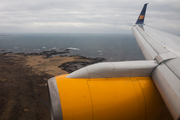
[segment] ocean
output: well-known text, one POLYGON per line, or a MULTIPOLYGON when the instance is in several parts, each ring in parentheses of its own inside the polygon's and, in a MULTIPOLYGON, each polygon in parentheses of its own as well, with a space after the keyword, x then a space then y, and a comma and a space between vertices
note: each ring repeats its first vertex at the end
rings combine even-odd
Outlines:
POLYGON ((134 34, 80 34, 74 34, 56 33, 42 34, 37 33, 31 34, 33 33, 29 34, 12 34, 8 36, 0 36, 0 50, 7 50, 4 52, 11 52, 18 53, 22 52, 24 53, 41 52, 43 51, 52 49, 60 51, 65 49, 67 48, 71 48, 70 53, 65 53, 68 55, 82 55, 88 57, 99 57, 104 58, 108 61, 119 61, 140 60, 144 60, 144 58, 140 49, 133 35, 134 34))

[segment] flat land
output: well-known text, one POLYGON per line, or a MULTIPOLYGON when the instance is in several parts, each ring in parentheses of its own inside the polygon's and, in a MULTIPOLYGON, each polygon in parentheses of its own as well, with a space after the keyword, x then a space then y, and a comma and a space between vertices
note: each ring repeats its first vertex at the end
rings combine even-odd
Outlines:
POLYGON ((83 59, 79 59, 78 60, 79 56, 67 57, 66 56, 62 57, 57 56, 49 58, 46 58, 46 56, 40 55, 36 56, 38 55, 30 55, 26 57, 26 66, 32 67, 34 71, 38 72, 38 71, 42 72, 55 76, 64 74, 68 74, 68 72, 63 70, 60 68, 58 66, 64 63, 69 62, 74 62, 72 61, 81 62, 88 62, 93 60, 83 59))
POLYGON ((69 73, 57 67, 63 63, 77 61, 81 61, 86 62, 91 60, 88 59, 78 59, 78 56, 70 57, 60 57, 58 56, 50 58, 46 58, 46 56, 40 55, 28 55, 24 56, 24 55, 11 54, 7 55, 3 54, 0 54, 0 120, 50 120, 49 102, 49 98, 47 86, 47 80, 52 77, 56 76, 60 74, 65 74, 69 73))

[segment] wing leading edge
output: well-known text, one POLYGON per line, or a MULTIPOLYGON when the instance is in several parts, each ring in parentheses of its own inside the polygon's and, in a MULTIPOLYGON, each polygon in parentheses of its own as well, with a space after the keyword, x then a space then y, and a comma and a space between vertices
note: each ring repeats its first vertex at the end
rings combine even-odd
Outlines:
POLYGON ((142 17, 141 18, 141 14, 145 16, 145 10, 147 6, 147 4, 145 4, 141 13, 135 25, 132 27, 132 31, 134 35, 143 54, 147 60, 156 60, 158 64, 158 66, 152 71, 151 76, 158 89, 160 93, 170 112, 174 119, 180 119, 180 56, 179 58, 180 51, 179 46, 180 48, 180 37, 171 35, 165 33, 159 32, 155 32, 150 28, 144 25, 144 17, 142 17), (167 36, 169 36, 167 41, 167 36), (142 20, 140 19, 143 18, 142 20))

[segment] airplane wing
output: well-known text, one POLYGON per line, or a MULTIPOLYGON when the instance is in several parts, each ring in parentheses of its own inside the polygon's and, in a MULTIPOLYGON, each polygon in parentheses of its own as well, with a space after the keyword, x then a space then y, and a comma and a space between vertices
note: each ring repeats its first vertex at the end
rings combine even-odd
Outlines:
MULTIPOLYGON (((144 24, 144 17, 140 17, 145 15, 146 14, 142 11, 136 23, 132 28, 133 33, 143 54, 147 60, 156 60, 158 64, 158 66, 152 71, 151 76, 158 89, 160 93, 170 112, 174 119, 176 119, 180 118, 180 57, 180 37, 175 35, 173 35, 153 29, 145 25, 144 24)), ((148 5, 146 4, 145 3, 144 8, 148 5)))
POLYGON ((63 75, 57 76, 48 80, 48 85, 51 104, 51 115, 53 120, 121 120, 158 120, 162 119, 165 120, 180 119, 180 71, 180 64, 178 42, 179 37, 160 32, 152 29, 144 25, 144 21, 147 4, 145 4, 139 17, 136 23, 132 28, 133 33, 144 55, 147 60, 135 61, 111 62, 104 62, 88 66, 78 70, 68 75, 63 75), (163 36, 159 35, 162 33, 163 36))

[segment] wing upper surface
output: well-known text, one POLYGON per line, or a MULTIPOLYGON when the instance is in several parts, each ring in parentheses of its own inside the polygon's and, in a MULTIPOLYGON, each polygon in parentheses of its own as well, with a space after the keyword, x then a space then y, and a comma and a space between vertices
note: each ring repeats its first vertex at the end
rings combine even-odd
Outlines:
MULTIPOLYGON (((180 37, 162 32, 158 31, 143 25, 143 28, 142 28, 138 25, 134 25, 136 26, 133 26, 132 30, 139 45, 143 54, 147 60, 156 60, 159 64, 159 66, 162 62, 171 71, 179 81, 176 81, 176 84, 171 84, 173 89, 175 89, 174 85, 177 87, 176 85, 180 85, 180 58, 179 59, 180 51, 180 37)), ((176 93, 179 97, 180 99, 180 91, 177 89, 175 91, 176 93)), ((167 74, 169 74, 168 72, 167 74)))
POLYGON ((139 24, 136 23, 132 28, 132 31, 142 52, 144 56, 147 60, 156 60, 158 64, 158 66, 152 71, 151 76, 153 79, 159 91, 174 119, 180 119, 180 37, 175 35, 173 35, 153 29, 147 26, 143 23, 139 24))
POLYGON ((143 28, 138 25, 134 25, 132 29, 133 32, 140 47, 142 52, 146 59, 150 59, 151 60, 155 59, 156 56, 160 54, 167 53, 170 51, 168 50, 160 44, 155 40, 148 34, 144 31, 144 25, 143 28), (150 58, 149 56, 150 53, 150 58), (148 52, 145 52, 146 51, 148 52))
POLYGON ((160 45, 164 47, 171 52, 177 56, 180 57, 180 46, 179 48, 180 44, 180 37, 172 34, 167 33, 153 29, 147 26, 144 26, 144 30, 149 36, 153 38, 153 40, 160 44, 160 45))

